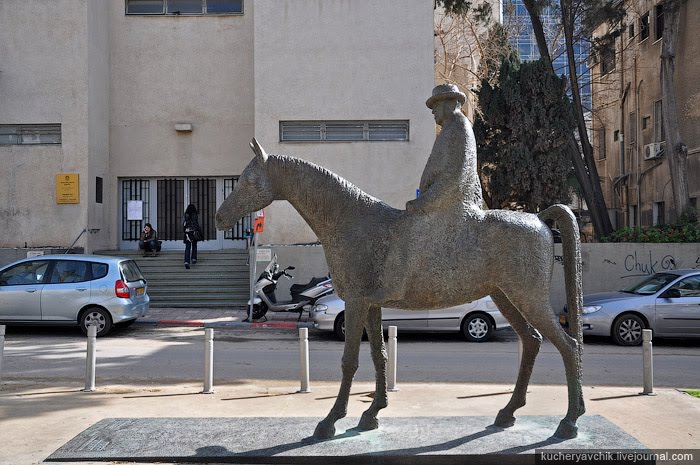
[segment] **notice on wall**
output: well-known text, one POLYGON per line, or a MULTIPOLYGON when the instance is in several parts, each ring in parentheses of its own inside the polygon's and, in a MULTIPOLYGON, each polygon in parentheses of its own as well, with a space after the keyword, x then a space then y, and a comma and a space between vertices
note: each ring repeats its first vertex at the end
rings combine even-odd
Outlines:
POLYGON ((129 200, 127 203, 127 220, 132 221, 139 221, 143 220, 143 201, 139 200, 129 200))
POLYGON ((64 174, 55 174, 56 186, 56 204, 80 204, 79 187, 79 174, 64 174))
POLYGON ((270 249, 257 249, 256 260, 257 261, 259 261, 268 262, 272 260, 272 250, 270 249))

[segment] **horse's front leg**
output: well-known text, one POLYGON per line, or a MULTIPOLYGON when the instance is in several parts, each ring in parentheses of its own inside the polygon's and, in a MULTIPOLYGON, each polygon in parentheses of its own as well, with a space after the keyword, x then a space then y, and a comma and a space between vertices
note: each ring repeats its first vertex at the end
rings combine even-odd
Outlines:
POLYGON ((378 428, 377 413, 388 405, 386 368, 387 356, 385 348, 381 318, 381 307, 377 306, 371 306, 368 313, 366 328, 371 350, 371 354, 375 368, 375 372, 376 386, 374 399, 369 408, 363 413, 358 426, 360 429, 369 430, 378 428))
POLYGON ((341 365, 342 371, 342 379, 338 395, 332 408, 328 414, 317 426, 314 433, 314 439, 325 439, 332 438, 335 434, 335 422, 346 416, 348 403, 352 381, 358 366, 360 344, 369 306, 361 304, 354 300, 350 300, 346 302, 345 315, 345 342, 341 365))

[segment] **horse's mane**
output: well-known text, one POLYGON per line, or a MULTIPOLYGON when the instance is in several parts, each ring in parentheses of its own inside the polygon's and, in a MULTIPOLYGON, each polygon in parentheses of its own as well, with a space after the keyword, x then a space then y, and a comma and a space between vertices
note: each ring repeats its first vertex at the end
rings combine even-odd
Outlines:
POLYGON ((366 208, 383 210, 385 214, 390 212, 396 213, 400 212, 374 196, 368 194, 354 184, 333 172, 314 163, 296 157, 284 155, 269 155, 268 162, 286 174, 283 179, 285 183, 290 183, 290 187, 301 195, 308 197, 307 201, 322 202, 330 202, 330 206, 337 208, 346 203, 351 203, 357 206, 362 206, 366 208), (289 176, 289 172, 296 172, 295 176, 289 176))

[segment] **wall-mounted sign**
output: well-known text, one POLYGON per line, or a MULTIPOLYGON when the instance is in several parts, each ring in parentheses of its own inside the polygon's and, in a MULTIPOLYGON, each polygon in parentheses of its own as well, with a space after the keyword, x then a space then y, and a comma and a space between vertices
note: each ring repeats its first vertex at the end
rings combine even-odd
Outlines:
POLYGON ((270 249, 257 249, 256 256, 256 261, 270 262, 272 259, 272 250, 270 249))
POLYGON ((143 220, 143 201, 139 200, 129 200, 127 203, 127 220, 132 221, 139 221, 143 220))
POLYGON ((79 187, 79 174, 55 174, 56 184, 56 204, 80 204, 79 187))

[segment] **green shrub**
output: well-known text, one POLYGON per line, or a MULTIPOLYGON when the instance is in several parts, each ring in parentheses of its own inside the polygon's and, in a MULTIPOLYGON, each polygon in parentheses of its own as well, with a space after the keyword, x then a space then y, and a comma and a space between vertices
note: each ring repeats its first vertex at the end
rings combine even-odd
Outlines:
POLYGON ((631 242, 654 243, 671 243, 694 242, 700 242, 700 224, 697 220, 697 213, 694 211, 685 211, 680 220, 677 224, 669 225, 659 225, 651 227, 627 227, 619 229, 608 236, 602 239, 602 242, 631 242))

